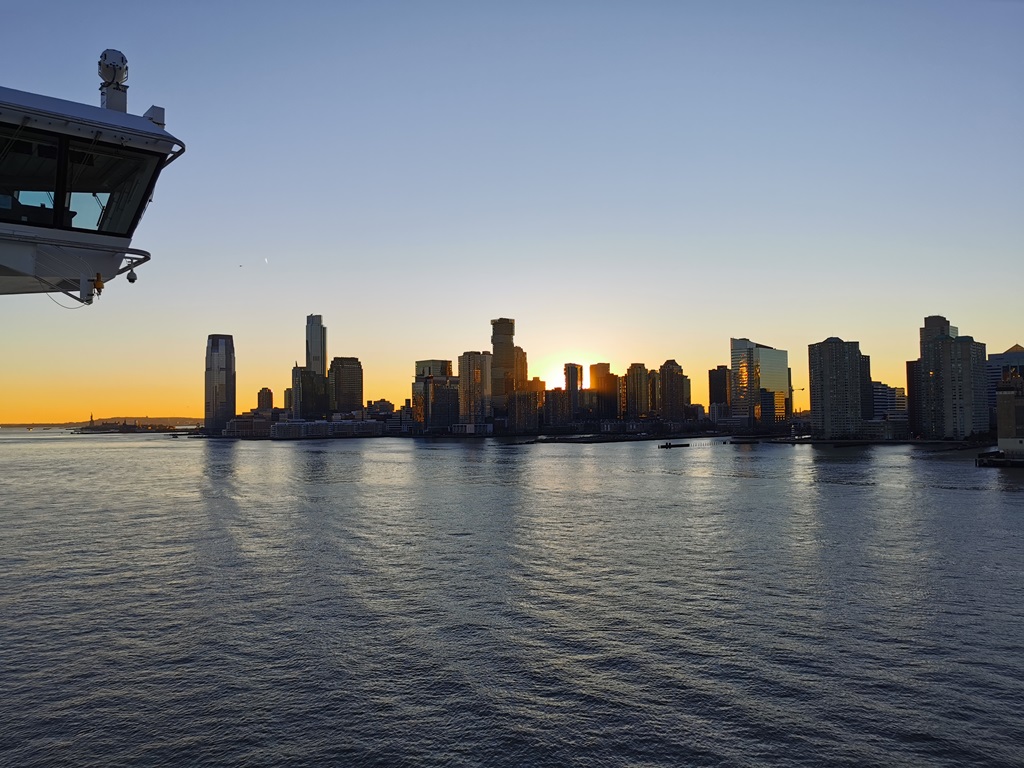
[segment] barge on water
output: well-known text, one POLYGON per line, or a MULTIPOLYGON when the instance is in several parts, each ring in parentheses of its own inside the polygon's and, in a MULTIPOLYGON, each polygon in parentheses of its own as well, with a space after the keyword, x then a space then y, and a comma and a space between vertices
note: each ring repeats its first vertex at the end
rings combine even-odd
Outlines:
POLYGON ((1008 455, 1001 451, 992 451, 979 454, 975 460, 976 467, 1019 468, 1024 468, 1024 456, 1018 455, 1008 455))

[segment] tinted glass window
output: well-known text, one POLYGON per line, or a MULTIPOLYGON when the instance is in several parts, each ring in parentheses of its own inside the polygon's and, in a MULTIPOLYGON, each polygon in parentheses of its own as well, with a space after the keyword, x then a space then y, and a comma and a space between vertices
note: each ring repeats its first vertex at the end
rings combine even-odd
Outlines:
POLYGON ((56 138, 14 126, 2 125, 0 129, 0 220, 54 227, 54 207, 58 162, 58 147, 56 138))
POLYGON ((73 227, 120 235, 129 234, 139 211, 146 202, 146 194, 160 161, 158 156, 120 148, 91 145, 85 142, 71 141, 69 145, 67 190, 69 194, 68 216, 73 227))

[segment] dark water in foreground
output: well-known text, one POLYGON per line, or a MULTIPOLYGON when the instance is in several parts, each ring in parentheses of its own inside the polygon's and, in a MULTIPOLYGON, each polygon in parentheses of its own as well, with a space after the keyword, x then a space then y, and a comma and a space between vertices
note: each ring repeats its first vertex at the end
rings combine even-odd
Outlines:
POLYGON ((15 433, 0 436, 0 756, 2 765, 244 764, 423 765, 1021 765, 1024 760, 1024 472, 975 469, 968 454, 929 454, 901 447, 845 449, 710 445, 664 451, 653 443, 573 446, 376 440, 291 443, 240 443, 147 437, 15 433))

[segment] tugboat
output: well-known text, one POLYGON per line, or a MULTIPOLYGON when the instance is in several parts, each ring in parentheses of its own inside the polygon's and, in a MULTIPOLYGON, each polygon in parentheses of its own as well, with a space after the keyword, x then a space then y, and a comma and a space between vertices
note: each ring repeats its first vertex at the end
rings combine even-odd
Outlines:
POLYGON ((99 58, 100 107, 0 87, 0 294, 61 293, 89 305, 111 279, 126 272, 129 284, 138 280, 134 269, 152 258, 148 252, 129 246, 162 170, 185 152, 184 143, 165 131, 164 108, 152 106, 141 116, 127 114, 127 60, 121 52, 109 48, 99 58))

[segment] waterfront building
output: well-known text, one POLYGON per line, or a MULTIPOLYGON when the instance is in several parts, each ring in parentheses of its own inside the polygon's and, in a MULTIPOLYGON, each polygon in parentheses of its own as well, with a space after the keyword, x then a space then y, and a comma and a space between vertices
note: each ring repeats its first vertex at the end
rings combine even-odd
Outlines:
POLYGON ((809 365, 812 435, 826 439, 850 439, 861 435, 864 416, 864 392, 873 397, 873 389, 864 386, 865 356, 861 354, 858 341, 846 342, 836 337, 831 337, 822 342, 809 345, 809 365))
POLYGON ((1009 458, 1024 458, 1024 378, 1018 373, 1008 377, 1000 382, 997 388, 997 432, 998 448, 1009 458))
POLYGON ((985 349, 985 345, 968 336, 960 336, 957 328, 942 316, 928 316, 920 330, 920 357, 915 366, 908 365, 909 408, 911 412, 911 424, 918 427, 922 436, 931 439, 959 439, 988 431, 990 422, 985 349), (911 385, 910 375, 915 378, 911 385))
POLYGON ((660 390, 660 405, 659 412, 662 419, 668 421, 682 421, 686 419, 687 408, 690 404, 690 383, 682 368, 673 358, 665 361, 658 371, 660 390))
POLYGON ((907 414, 906 394, 903 387, 894 387, 873 380, 872 385, 873 419, 892 418, 906 418, 907 414))
POLYGON ((906 381, 908 430, 912 437, 919 437, 923 434, 921 412, 921 398, 919 390, 919 385, 921 378, 920 371, 921 367, 920 360, 914 360, 906 362, 906 381))
POLYGON ((860 377, 861 409, 861 416, 862 420, 870 420, 874 418, 874 403, 871 372, 870 365, 870 356, 862 354, 860 360, 861 364, 860 377))
POLYGON ((292 370, 292 394, 291 411, 293 419, 302 420, 324 419, 328 409, 327 379, 304 367, 300 366, 296 363, 292 370))
POLYGON ((508 318, 491 319, 492 330, 491 341, 492 345, 490 377, 490 390, 491 406, 503 417, 506 406, 506 396, 508 392, 513 391, 516 357, 514 341, 515 321, 508 318))
POLYGON ((513 391, 518 391, 522 390, 526 387, 528 380, 528 370, 527 355, 521 346, 514 346, 514 353, 513 376, 513 391))
POLYGON ((956 338, 959 330, 950 324, 948 320, 941 316, 928 316, 919 330, 919 355, 915 399, 913 405, 922 435, 928 438, 941 438, 945 432, 943 410, 943 382, 940 371, 940 353, 938 341, 944 338, 956 338))
POLYGON ((996 407, 996 390, 999 384, 1011 378, 1018 378, 1024 376, 1024 347, 1016 343, 1003 353, 994 353, 989 355, 986 366, 988 403, 990 408, 994 414, 996 407))
POLYGON ((361 363, 357 357, 334 357, 330 365, 327 378, 328 406, 331 412, 349 413, 359 410, 363 403, 363 371, 361 363))
POLYGON ((583 370, 582 365, 567 362, 564 366, 565 390, 569 399, 569 409, 573 419, 580 408, 580 394, 583 384, 583 370))
POLYGON ((660 378, 658 370, 652 369, 647 371, 648 389, 648 415, 651 417, 659 417, 661 409, 661 397, 660 378))
POLYGON ((625 404, 624 413, 628 419, 646 418, 650 412, 650 389, 647 369, 643 363, 634 363, 629 366, 624 377, 625 391, 625 404))
POLYGON ((321 315, 308 315, 306 319, 306 368, 322 377, 326 377, 327 355, 327 331, 323 324, 321 315))
POLYGON ((730 412, 740 425, 750 427, 757 425, 767 426, 787 420, 792 415, 791 382, 787 351, 753 342, 746 338, 734 339, 730 340, 731 357, 730 396, 730 412), (771 406, 767 412, 762 409, 766 405, 771 406))
POLYGON ((257 394, 257 410, 273 410, 273 391, 266 387, 262 387, 257 394))
POLYGON ((546 427, 552 427, 556 428, 569 426, 572 422, 571 402, 568 392, 561 388, 557 388, 546 391, 543 405, 544 423, 546 427))
POLYGON ((452 374, 452 362, 448 360, 433 359, 416 361, 411 403, 414 420, 420 424, 424 433, 443 433, 450 432, 453 426, 459 422, 459 379, 452 374))
POLYGON ((595 415, 600 419, 616 419, 619 415, 619 377, 610 371, 610 364, 606 363, 591 364, 589 369, 590 375, 590 388, 596 398, 595 409, 595 415))
POLYGON ((205 393, 204 426, 207 431, 216 434, 221 434, 229 422, 236 414, 236 381, 235 356, 232 336, 223 334, 211 334, 208 338, 206 349, 205 370, 205 393))
POLYGON ((990 423, 987 391, 986 346, 969 336, 959 336, 954 339, 944 339, 939 342, 941 357, 941 374, 945 381, 943 385, 943 418, 945 438, 960 439, 988 432, 990 423))
MULTIPOLYGON (((708 370, 709 392, 709 406, 714 405, 725 406, 727 411, 731 396, 730 391, 730 371, 728 366, 720 365, 716 369, 708 370)), ((716 411, 721 413, 721 408, 716 411)))
POLYGON ((491 431, 489 422, 492 415, 492 396, 491 389, 493 377, 491 352, 468 351, 458 357, 459 419, 457 431, 464 434, 472 434, 487 433, 491 431))
POLYGON ((539 415, 543 398, 542 393, 534 391, 516 391, 508 396, 508 418, 507 427, 509 432, 516 434, 528 434, 537 433, 539 426, 539 415))
POLYGON ((716 424, 721 423, 724 425, 730 417, 729 414, 729 407, 725 404, 714 403, 709 406, 708 413, 708 419, 716 424))

